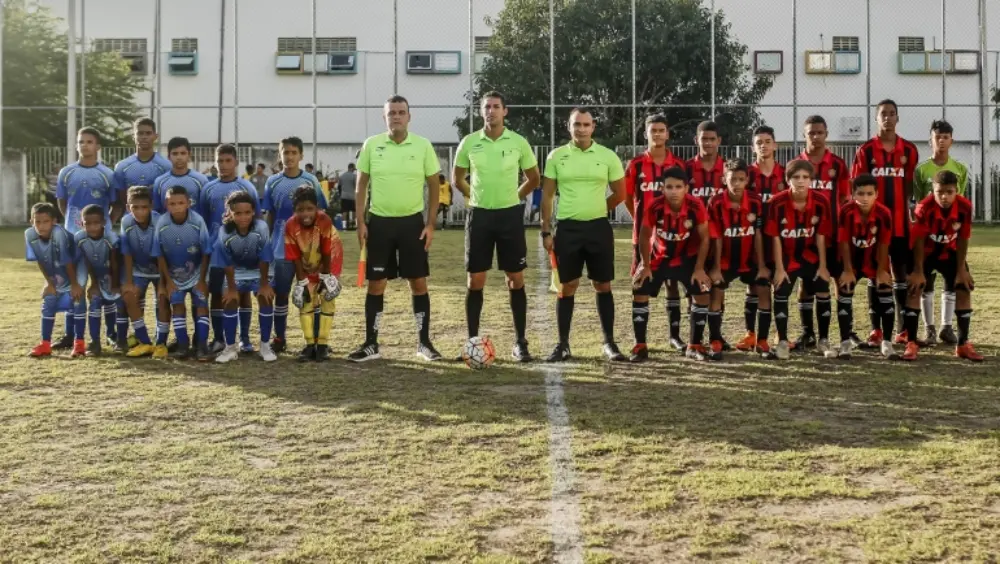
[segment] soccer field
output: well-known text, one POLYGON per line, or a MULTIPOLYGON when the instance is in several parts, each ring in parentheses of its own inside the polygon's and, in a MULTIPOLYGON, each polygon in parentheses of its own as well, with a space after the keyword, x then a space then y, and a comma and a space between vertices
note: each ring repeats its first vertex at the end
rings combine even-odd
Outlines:
MULTIPOLYGON (((26 356, 38 339, 40 277, 36 265, 24 262, 22 231, 0 231, 0 549, 0 562, 66 561, 501 562, 668 562, 705 559, 771 561, 995 561, 1000 551, 1000 381, 996 355, 1000 340, 1000 230, 975 227, 969 263, 976 282, 972 339, 988 361, 977 365, 954 359, 944 346, 923 351, 916 364, 886 363, 863 352, 848 362, 796 355, 787 363, 762 361, 731 352, 721 364, 693 363, 667 350, 663 298, 655 300, 649 328, 654 360, 642 366, 609 365, 599 358, 601 339, 592 290, 580 290, 574 322, 572 362, 564 366, 514 364, 509 358, 513 337, 507 292, 495 270, 487 284, 482 326, 497 346, 498 363, 481 373, 454 362, 419 363, 409 292, 401 282, 389 286, 381 336, 384 360, 357 366, 340 359, 364 340, 363 291, 355 288, 356 240, 353 232, 342 233, 348 258, 331 344, 337 361, 300 364, 288 355, 270 366, 253 357, 224 366, 112 356, 71 362, 67 355, 38 361, 26 356)), ((437 232, 431 255, 432 338, 446 359, 456 354, 465 338, 463 232, 437 232)), ((538 231, 528 231, 529 341, 536 357, 555 345, 554 296, 548 293, 548 268, 538 259, 538 231)), ((617 231, 616 335, 624 350, 632 345, 628 281, 629 231, 617 231)), ((729 340, 741 337, 742 314, 726 319, 729 340)), ((293 351, 302 345, 294 314, 289 333, 293 351)), ((864 298, 857 300, 859 332, 867 329, 864 298)), ((741 288, 731 290, 730 310, 742 312, 741 288)), ((799 334, 794 304, 790 333, 799 334)))

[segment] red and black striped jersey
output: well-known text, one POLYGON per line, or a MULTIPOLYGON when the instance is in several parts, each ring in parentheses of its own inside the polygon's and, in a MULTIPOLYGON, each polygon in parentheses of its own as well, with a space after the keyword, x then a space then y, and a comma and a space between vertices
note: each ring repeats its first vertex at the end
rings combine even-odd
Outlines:
POLYGON ((674 211, 665 198, 661 198, 653 203, 644 219, 645 224, 654 230, 650 263, 650 267, 654 270, 662 266, 671 268, 681 266, 696 259, 701 240, 698 235, 698 226, 707 223, 707 212, 700 200, 687 193, 679 209, 674 211))
POLYGON ((639 231, 643 223, 643 216, 653 201, 663 198, 662 191, 662 175, 665 170, 674 167, 684 168, 685 162, 676 157, 668 150, 665 158, 661 165, 657 165, 648 151, 638 155, 630 161, 626 170, 626 194, 634 197, 634 206, 631 212, 633 219, 633 233, 632 238, 633 244, 637 243, 639 231))
POLYGON ((886 206, 892 214, 894 237, 908 237, 910 225, 909 216, 909 202, 906 195, 913 185, 914 172, 918 162, 918 151, 914 144, 898 136, 893 151, 885 151, 881 140, 876 136, 860 147, 856 153, 851 175, 855 177, 865 173, 873 175, 877 180, 878 201, 886 206))
POLYGON ((842 207, 839 215, 837 243, 848 243, 851 255, 851 265, 857 276, 872 279, 878 275, 878 246, 883 245, 888 246, 892 239, 891 213, 888 208, 876 202, 866 217, 857 202, 851 201, 842 207))
POLYGON ((782 256, 786 271, 792 273, 807 265, 819 266, 819 260, 816 237, 820 234, 830 238, 831 212, 830 205, 825 195, 821 192, 813 190, 808 191, 805 204, 802 210, 796 210, 790 189, 772 197, 765 229, 765 234, 771 237, 780 237, 782 244, 782 256))
POLYGON ((722 246, 721 259, 719 267, 722 271, 733 271, 741 273, 756 271, 757 265, 754 244, 755 236, 764 227, 763 204, 759 195, 745 191, 740 201, 735 207, 728 191, 717 195, 710 200, 708 210, 710 237, 719 240, 722 246))
POLYGON ((748 191, 752 192, 760 198, 764 206, 763 213, 766 218, 767 206, 773 196, 785 190, 787 186, 785 180, 785 168, 780 164, 775 162, 773 169, 769 175, 763 173, 758 162, 749 166, 749 175, 748 191))
POLYGON ((915 213, 916 218, 913 236, 924 238, 924 250, 925 256, 928 260, 935 259, 944 260, 957 251, 957 239, 967 239, 971 238, 972 206, 969 200, 961 196, 956 196, 955 202, 947 209, 942 208, 931 194, 918 203, 915 213))
POLYGON ((696 156, 686 161, 685 167, 689 180, 689 193, 693 196, 699 198, 705 207, 715 194, 726 190, 724 175, 725 159, 719 154, 712 169, 706 170, 700 156, 696 156))
MULTIPOLYGON (((844 160, 827 149, 819 162, 813 162, 805 151, 797 158, 811 162, 814 168, 814 180, 811 188, 824 191, 832 207, 833 224, 831 229, 831 233, 836 233, 839 213, 842 206, 851 201, 852 197, 850 178, 850 172, 844 160)), ((837 244, 834 238, 830 238, 828 246, 833 247, 837 244)))

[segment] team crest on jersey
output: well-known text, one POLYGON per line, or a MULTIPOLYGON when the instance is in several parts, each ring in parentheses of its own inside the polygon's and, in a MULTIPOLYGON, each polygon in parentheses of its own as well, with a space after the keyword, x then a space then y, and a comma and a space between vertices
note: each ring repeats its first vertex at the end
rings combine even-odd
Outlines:
POLYGON ((878 233, 878 229, 877 225, 872 225, 870 229, 870 230, 873 235, 878 233))
POLYGON ((781 222, 781 225, 786 225, 787 223, 787 218, 782 218, 781 222))
POLYGON ((693 224, 691 220, 686 220, 684 223, 684 225, 685 229, 689 229, 691 228, 693 224))
POLYGON ((961 223, 959 222, 954 222, 952 225, 952 230, 958 232, 961 227, 961 223))
POLYGON ((836 169, 832 169, 828 171, 828 176, 832 179, 834 179, 836 177, 837 173, 836 169))
POLYGON ((811 221, 812 225, 816 225, 819 223, 820 219, 818 216, 812 216, 811 221))
POLYGON ((198 246, 194 245, 190 245, 187 249, 188 254, 196 254, 200 251, 199 250, 198 246))
POLYGON ((102 190, 96 189, 92 190, 91 191, 91 196, 96 199, 100 199, 103 195, 101 191, 102 190))
POLYGON ((747 217, 747 219, 750 223, 751 222, 755 221, 757 216, 753 213, 749 213, 747 217))
POLYGON ((175 245, 180 246, 182 243, 181 239, 179 237, 175 239, 175 245))
POLYGON ((906 156, 905 155, 901 157, 901 164, 905 166, 907 164, 908 160, 906 156))

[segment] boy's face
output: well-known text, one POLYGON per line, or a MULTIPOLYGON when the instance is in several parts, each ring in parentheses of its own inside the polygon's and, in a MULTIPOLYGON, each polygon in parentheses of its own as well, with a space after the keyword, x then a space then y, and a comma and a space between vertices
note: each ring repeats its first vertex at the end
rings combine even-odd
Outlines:
POLYGON ((874 205, 877 199, 877 193, 875 185, 862 185, 854 189, 853 197, 863 212, 866 213, 870 212, 874 205))
POLYGON ((713 156, 717 154, 721 139, 719 135, 713 131, 701 131, 696 134, 695 140, 701 155, 706 156, 713 156))
POLYGON ((167 203, 167 209, 173 219, 178 222, 186 220, 190 202, 187 196, 182 194, 168 196, 167 203))
POLYGON ((48 239, 52 232, 54 225, 54 219, 49 213, 35 213, 32 218, 32 225, 42 239, 48 239))
POLYGON ((295 206, 295 215, 300 224, 304 227, 309 228, 314 224, 317 212, 317 206, 311 202, 301 202, 295 206))
POLYGON ((244 202, 240 202, 231 207, 231 213, 238 230, 242 232, 248 230, 254 218, 254 209, 252 205, 244 202))
POLYGON ((726 183, 731 193, 739 197, 743 194, 748 183, 748 174, 744 171, 739 170, 735 171, 726 171, 726 183))
POLYGON ((238 164, 236 158, 230 154, 219 154, 216 158, 216 163, 219 175, 228 178, 236 175, 237 166, 238 164))
POLYGON ((133 198, 135 199, 130 199, 128 203, 129 211, 138 223, 144 224, 149 220, 151 213, 151 205, 149 201, 143 198, 133 198))
POLYGON ((877 120, 880 127, 883 131, 890 132, 894 132, 898 121, 898 115, 896 107, 891 104, 885 104, 878 107, 877 112, 877 120))
POLYGON ((957 188, 955 185, 934 183, 933 187, 935 200, 939 206, 946 209, 950 208, 953 204, 957 195, 957 188))
POLYGON ((669 130, 666 124, 655 122, 648 125, 646 131, 646 135, 648 142, 651 147, 663 147, 669 140, 669 130))
POLYGON ((147 125, 141 125, 133 129, 133 135, 136 146, 138 150, 147 151, 151 150, 158 136, 151 126, 147 125))
POLYGON ((754 151, 759 160, 765 160, 773 157, 775 148, 775 143, 773 138, 770 134, 762 133, 754 136, 753 143, 754 151))
POLYGON ((814 123, 812 124, 807 124, 804 131, 807 142, 807 147, 810 149, 817 149, 825 146, 828 134, 827 127, 821 123, 814 123))
POLYGON ((668 203, 673 207, 680 207, 688 190, 688 186, 683 180, 674 178, 667 178, 664 182, 661 190, 668 203))
POLYGON ((281 145, 281 161, 283 166, 289 169, 298 168, 302 155, 298 148, 293 145, 281 145))
POLYGON ((83 219, 84 227, 88 237, 95 239, 102 237, 104 233, 104 220, 103 216, 96 214, 83 215, 83 219))
POLYGON ((789 179, 789 184, 794 191, 801 192, 808 191, 812 183, 813 177, 808 171, 802 170, 796 170, 789 179))
POLYGON ((84 158, 88 159, 96 157, 100 147, 96 139, 93 135, 86 133, 82 133, 77 136, 77 150, 80 158, 84 158))
POLYGON ((952 134, 948 133, 944 133, 932 132, 931 143, 932 152, 936 154, 944 154, 948 153, 952 145, 953 140, 952 138, 952 134))
POLYGON ((188 168, 190 157, 190 153, 187 147, 182 147, 173 148, 169 153, 169 158, 174 168, 179 170, 188 168))

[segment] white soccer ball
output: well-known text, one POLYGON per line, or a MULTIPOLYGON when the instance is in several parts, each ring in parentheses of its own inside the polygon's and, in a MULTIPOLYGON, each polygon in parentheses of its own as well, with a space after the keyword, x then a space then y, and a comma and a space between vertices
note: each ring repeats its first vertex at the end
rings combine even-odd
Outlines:
POLYGON ((489 337, 484 337, 476 336, 467 340, 463 348, 462 358, 470 368, 477 370, 488 368, 495 361, 495 349, 493 344, 489 337))

